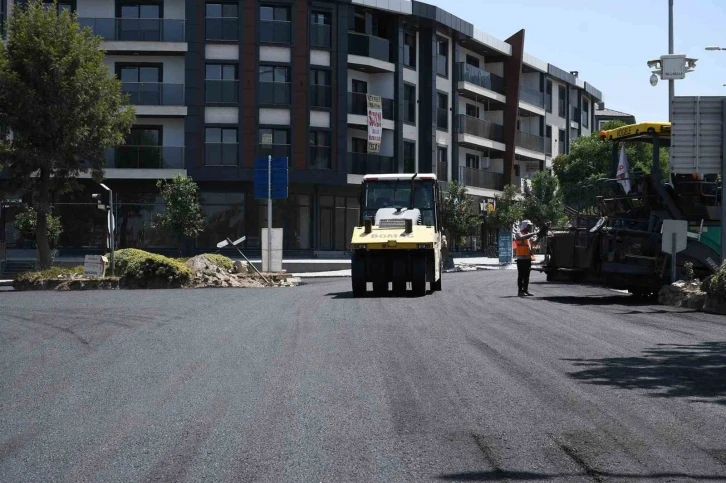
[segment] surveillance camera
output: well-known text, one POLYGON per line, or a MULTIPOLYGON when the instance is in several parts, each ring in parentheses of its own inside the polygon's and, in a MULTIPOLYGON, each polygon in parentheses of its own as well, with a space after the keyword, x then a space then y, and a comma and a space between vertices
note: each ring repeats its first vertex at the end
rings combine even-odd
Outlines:
POLYGON ((647 62, 648 67, 654 69, 658 69, 660 65, 660 61, 658 60, 652 60, 647 62))

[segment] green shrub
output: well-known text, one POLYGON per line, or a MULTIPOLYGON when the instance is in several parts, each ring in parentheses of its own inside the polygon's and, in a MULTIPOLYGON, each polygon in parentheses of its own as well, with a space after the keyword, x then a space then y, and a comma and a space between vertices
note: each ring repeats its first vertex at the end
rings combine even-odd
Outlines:
POLYGON ((203 256, 207 258, 211 263, 229 272, 233 271, 234 265, 234 261, 228 257, 218 254, 204 254, 203 256))
POLYGON ((686 281, 689 282, 693 282, 695 279, 695 273, 693 267, 693 263, 687 261, 684 265, 684 273, 686 277, 686 281))
POLYGON ((726 262, 724 262, 716 274, 704 280, 701 286, 703 291, 704 291, 711 296, 721 300, 726 301, 726 262))
POLYGON ((191 282, 192 272, 188 267, 179 261, 174 259, 136 249, 123 249, 115 252, 116 272, 127 282, 134 282, 141 286, 183 286, 191 282))
POLYGON ((48 269, 40 271, 35 271, 20 273, 15 276, 15 280, 19 282, 29 283, 33 283, 41 280, 63 278, 71 278, 74 276, 82 276, 84 273, 84 266, 71 267, 73 268, 61 267, 52 267, 48 269))

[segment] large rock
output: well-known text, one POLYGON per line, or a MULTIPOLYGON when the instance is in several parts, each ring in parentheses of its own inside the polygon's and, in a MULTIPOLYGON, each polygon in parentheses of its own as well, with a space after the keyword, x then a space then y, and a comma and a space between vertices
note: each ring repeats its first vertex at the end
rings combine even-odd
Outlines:
POLYGON ((688 308, 702 311, 707 301, 707 297, 706 293, 702 292, 698 283, 692 283, 680 281, 670 285, 662 287, 659 293, 658 300, 660 304, 678 307, 688 308))
POLYGON ((247 261, 234 261, 233 273, 238 274, 244 274, 251 273, 254 271, 253 270, 247 261))
POLYGON ((240 288, 259 287, 265 286, 262 281, 248 276, 244 273, 240 274, 231 274, 214 264, 207 258, 203 254, 190 259, 186 262, 186 266, 192 270, 194 278, 192 284, 195 288, 212 287, 236 287, 240 288))

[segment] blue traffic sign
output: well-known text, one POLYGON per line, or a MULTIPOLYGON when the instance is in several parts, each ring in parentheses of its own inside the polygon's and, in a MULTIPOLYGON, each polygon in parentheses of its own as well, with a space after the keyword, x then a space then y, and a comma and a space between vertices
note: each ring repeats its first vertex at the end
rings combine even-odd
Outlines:
POLYGON ((286 199, 288 196, 289 174, 288 167, 288 158, 273 158, 270 163, 268 157, 255 159, 254 168, 254 199, 286 199), (270 164, 271 164, 271 173, 268 172, 270 164))

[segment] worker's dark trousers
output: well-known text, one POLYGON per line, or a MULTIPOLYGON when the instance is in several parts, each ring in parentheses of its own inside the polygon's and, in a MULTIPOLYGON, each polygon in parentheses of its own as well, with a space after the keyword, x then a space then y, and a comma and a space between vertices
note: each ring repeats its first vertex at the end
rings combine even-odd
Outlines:
POLYGON ((518 279, 518 288, 519 292, 527 292, 530 278, 530 272, 532 263, 531 259, 517 259, 518 279))

